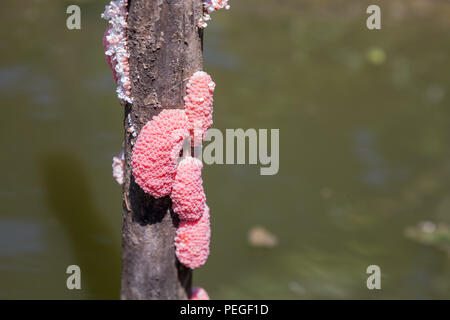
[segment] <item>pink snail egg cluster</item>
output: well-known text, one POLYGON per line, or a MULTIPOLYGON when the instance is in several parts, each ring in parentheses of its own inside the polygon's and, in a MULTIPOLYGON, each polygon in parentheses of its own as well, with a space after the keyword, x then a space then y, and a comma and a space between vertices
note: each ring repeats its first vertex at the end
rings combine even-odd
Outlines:
POLYGON ((186 96, 184 97, 186 114, 190 124, 190 129, 193 130, 194 138, 194 144, 199 144, 203 140, 206 133, 212 124, 213 102, 213 93, 215 88, 215 84, 207 73, 202 71, 198 71, 191 76, 186 86, 186 96))
POLYGON ((203 8, 204 12, 203 15, 198 22, 198 27, 201 28, 205 28, 207 25, 207 21, 211 20, 210 13, 224 8, 229 11, 230 7, 228 4, 228 0, 204 0, 203 3, 203 8))
POLYGON ((180 222, 175 239, 176 255, 180 262, 191 269, 197 268, 205 263, 209 255, 210 229, 210 217, 203 186, 201 174, 203 166, 202 161, 187 154, 178 164, 178 160, 185 139, 194 135, 195 143, 200 144, 208 128, 212 125, 213 99, 213 93, 215 85, 210 76, 204 72, 200 71, 192 75, 187 85, 185 100, 185 110, 176 109, 170 110, 166 109, 156 116, 143 127, 134 146, 132 157, 132 163, 133 175, 137 184, 147 193, 156 198, 170 195, 172 200, 172 210, 179 215, 180 222))
POLYGON ((116 0, 110 2, 110 4, 106 6, 102 18, 109 20, 110 25, 107 29, 104 36, 104 48, 108 63, 113 69, 113 75, 118 86, 116 90, 119 99, 127 102, 132 103, 131 92, 131 87, 128 62, 129 56, 126 33, 128 9, 127 11, 128 0, 116 0))
MULTIPOLYGON (((114 81, 117 83, 118 82, 118 78, 115 69, 115 61, 113 65, 113 62, 111 56, 107 55, 105 55, 107 63, 111 69, 113 74, 114 81)), ((109 26, 106 30, 103 37, 103 48, 105 52, 108 50, 108 43, 107 39, 106 39, 110 32, 110 30, 112 27, 113 26, 109 26)))
POLYGON ((210 13, 216 10, 219 10, 224 8, 229 11, 230 7, 228 4, 228 0, 205 0, 204 2, 204 6, 207 12, 210 13))
POLYGON ((205 206, 205 210, 199 219, 195 221, 181 220, 177 230, 175 239, 176 255, 179 261, 184 265, 192 269, 202 266, 206 261, 209 255, 209 246, 211 233, 210 228, 210 218, 208 206, 205 206))
POLYGON ((133 175, 137 184, 147 193, 157 198, 169 195, 171 192, 177 169, 177 159, 181 150, 184 139, 189 135, 187 118, 184 110, 177 109, 173 110, 166 109, 156 116, 143 127, 138 137, 135 145, 133 149, 132 161, 133 175))
POLYGON ((206 290, 200 287, 193 287, 191 290, 191 292, 189 300, 210 300, 210 298, 206 290))
POLYGON ((203 187, 203 183, 201 175, 201 172, 203 165, 199 159, 188 156, 182 160, 179 164, 176 175, 171 195, 173 211, 178 214, 179 218, 182 220, 188 220, 193 221, 199 219, 205 210, 206 198, 203 187))
POLYGON ((119 185, 122 185, 124 181, 124 150, 121 150, 121 151, 117 156, 113 157, 112 170, 113 168, 113 177, 119 185))

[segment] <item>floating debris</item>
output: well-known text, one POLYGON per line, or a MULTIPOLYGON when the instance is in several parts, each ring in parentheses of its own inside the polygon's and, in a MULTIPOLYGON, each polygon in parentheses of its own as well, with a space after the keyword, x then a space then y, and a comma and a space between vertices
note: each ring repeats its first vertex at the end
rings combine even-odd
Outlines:
POLYGON ((445 251, 450 257, 450 228, 448 224, 442 223, 436 223, 429 221, 424 221, 415 226, 407 227, 405 231, 405 236, 419 243, 426 245, 433 246, 445 251))
POLYGON ((265 228, 261 226, 253 226, 255 227, 251 228, 248 234, 248 240, 249 244, 256 247, 273 248, 278 245, 278 241, 277 237, 270 232, 265 228))
POLYGON ((374 47, 375 48, 370 48, 368 52, 367 53, 367 60, 371 63, 375 65, 381 65, 385 63, 386 59, 386 54, 384 50, 382 48, 374 47))

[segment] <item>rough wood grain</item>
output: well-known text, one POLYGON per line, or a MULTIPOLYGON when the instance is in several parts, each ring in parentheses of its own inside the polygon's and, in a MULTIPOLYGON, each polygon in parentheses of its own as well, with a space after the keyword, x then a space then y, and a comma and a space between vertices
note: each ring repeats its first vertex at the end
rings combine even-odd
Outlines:
POLYGON ((186 299, 191 285, 192 272, 178 262, 175 255, 174 238, 178 221, 170 210, 171 202, 169 197, 155 199, 144 193, 134 181, 131 171, 131 162, 132 148, 136 139, 130 131, 133 125, 137 135, 143 126, 163 109, 184 108, 183 99, 187 80, 195 71, 202 70, 202 35, 196 24, 202 14, 202 0, 129 0, 128 39, 130 54, 130 74, 132 89, 133 104, 126 105, 124 122, 125 132, 125 171, 122 250, 122 278, 121 299, 186 299))

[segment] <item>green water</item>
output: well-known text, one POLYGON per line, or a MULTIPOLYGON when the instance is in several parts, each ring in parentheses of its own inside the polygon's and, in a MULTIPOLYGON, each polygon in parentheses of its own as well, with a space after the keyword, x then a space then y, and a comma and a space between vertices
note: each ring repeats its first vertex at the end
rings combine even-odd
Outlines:
MULTIPOLYGON (((441 248, 419 243, 405 236, 405 229, 422 221, 450 224, 450 41, 450 3, 434 0, 375 1, 382 7, 382 31, 370 31, 364 26, 368 1, 304 0, 231 0, 231 11, 214 13, 205 34, 204 68, 216 81, 214 124, 215 128, 280 128, 280 172, 274 176, 260 176, 258 165, 205 165, 203 176, 212 218, 211 254, 207 264, 194 272, 194 284, 205 287, 212 298, 299 299, 332 298, 450 298, 450 258, 441 248), (271 249, 250 246, 246 233, 256 225, 262 225, 278 238, 278 245, 271 249), (382 273, 382 290, 369 291, 366 287, 366 267, 373 264, 380 265, 382 273)), ((121 189, 111 177, 111 157, 121 149, 123 109, 115 98, 113 81, 102 51, 101 38, 107 23, 99 18, 106 1, 5 0, 0 14, 1 34, 0 90, 2 101, 0 179, 0 298, 83 298, 118 299, 120 282, 121 189), (68 31, 65 25, 67 6, 76 3, 82 7, 82 27, 81 31, 68 31), (82 291, 69 291, 66 287, 66 266, 78 264, 82 271, 82 291)))

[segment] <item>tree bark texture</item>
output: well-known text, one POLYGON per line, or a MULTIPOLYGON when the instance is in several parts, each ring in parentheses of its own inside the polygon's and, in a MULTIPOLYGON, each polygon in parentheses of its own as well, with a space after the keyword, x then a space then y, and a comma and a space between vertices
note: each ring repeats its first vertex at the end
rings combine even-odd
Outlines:
POLYGON ((171 201, 169 197, 155 199, 142 191, 133 179, 131 164, 132 148, 141 129, 147 122, 164 109, 184 109, 184 98, 188 78, 196 71, 202 70, 202 34, 196 26, 202 14, 202 0, 129 0, 129 6, 127 38, 130 55, 129 61, 133 103, 126 105, 124 122, 125 132, 125 165, 122 249, 122 272, 121 299, 186 299, 191 288, 192 271, 179 263, 175 255, 174 241, 178 220, 171 210, 171 201))

